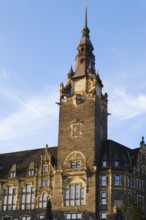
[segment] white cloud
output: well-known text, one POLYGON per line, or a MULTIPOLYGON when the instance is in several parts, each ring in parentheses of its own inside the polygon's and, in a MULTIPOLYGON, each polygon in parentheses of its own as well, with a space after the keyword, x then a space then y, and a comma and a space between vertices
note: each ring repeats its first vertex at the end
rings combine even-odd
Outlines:
POLYGON ((46 96, 46 91, 40 92, 40 94, 36 94, 36 95, 25 101, 22 95, 19 91, 14 90, 9 91, 8 89, 3 89, 3 95, 4 95, 10 100, 12 100, 17 103, 17 107, 14 113, 10 114, 8 117, 4 118, 0 121, 0 141, 8 141, 8 140, 20 137, 24 137, 30 133, 30 135, 32 131, 44 128, 49 125, 46 123, 48 123, 52 124, 55 117, 57 118, 58 110, 57 106, 56 106, 54 102, 58 100, 58 96, 56 92, 52 89, 47 91, 48 96, 47 94, 46 96))
MULTIPOLYGON (((6 108, 8 105, 11 109, 7 109, 7 114, 1 114, 4 109, 0 109, 0 114, 5 116, 1 119, 0 117, 0 140, 1 152, 4 151, 24 150, 24 149, 41 147, 48 143, 50 147, 56 145, 57 141, 58 123, 58 107, 55 103, 58 99, 58 86, 46 88, 42 90, 38 91, 34 94, 35 91, 21 91, 17 89, 17 86, 14 86, 15 82, 10 81, 11 75, 8 74, 8 78, 11 84, 0 83, 0 98, 3 97, 2 101, 6 101, 6 108)), ((146 113, 146 95, 143 94, 143 91, 138 90, 133 92, 129 88, 134 88, 133 86, 137 85, 136 82, 132 81, 132 76, 125 71, 116 74, 107 81, 104 80, 105 87, 108 91, 109 95, 109 111, 112 115, 110 118, 110 135, 114 140, 116 135, 116 140, 119 138, 124 144, 124 138, 127 146, 128 140, 132 142, 133 137, 129 140, 129 133, 133 133, 127 125, 131 126, 137 134, 136 130, 140 130, 141 125, 141 121, 143 122, 145 117, 142 118, 142 120, 138 120, 142 116, 146 113), (135 121, 132 125, 129 123, 130 119, 136 119, 139 121, 135 121), (129 87, 129 81, 132 84, 129 87)), ((143 80, 141 78, 141 83, 139 80, 138 86, 142 85, 143 80)), ((140 132, 140 136, 144 134, 144 132, 140 132)))
POLYGON ((109 108, 110 113, 112 113, 113 117, 114 117, 118 120, 125 120, 130 119, 143 114, 146 114, 146 95, 140 94, 128 94, 124 88, 116 87, 114 87, 112 91, 112 93, 110 97, 109 108))

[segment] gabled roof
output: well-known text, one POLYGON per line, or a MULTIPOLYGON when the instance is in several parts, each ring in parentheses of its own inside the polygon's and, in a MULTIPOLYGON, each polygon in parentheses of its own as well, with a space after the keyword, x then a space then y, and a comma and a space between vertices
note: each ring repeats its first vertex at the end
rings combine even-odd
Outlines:
POLYGON ((135 149, 131 149, 112 140, 106 140, 105 142, 104 140, 102 147, 99 161, 100 161, 99 167, 101 168, 102 161, 107 161, 107 168, 111 168, 114 169, 114 164, 113 166, 114 161, 119 161, 120 167, 119 165, 119 169, 125 170, 132 170, 136 163, 137 156, 139 152, 139 148, 135 149))
POLYGON ((50 148, 44 148, 30 150, 17 152, 10 153, 0 154, 0 172, 3 174, 0 176, 5 177, 3 176, 8 176, 11 169, 14 164, 16 164, 18 171, 18 175, 23 176, 24 172, 25 174, 31 162, 34 162, 35 167, 40 167, 41 155, 43 155, 45 151, 45 149, 47 149, 48 153, 50 153, 52 158, 52 164, 53 166, 56 162, 57 154, 57 147, 52 147, 50 148))

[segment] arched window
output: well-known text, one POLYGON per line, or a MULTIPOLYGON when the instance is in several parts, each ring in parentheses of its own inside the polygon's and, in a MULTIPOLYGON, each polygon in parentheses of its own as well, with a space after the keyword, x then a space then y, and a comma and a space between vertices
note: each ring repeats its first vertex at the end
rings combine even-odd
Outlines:
POLYGON ((79 183, 74 183, 69 185, 68 185, 65 190, 65 193, 64 198, 65 196, 64 205, 67 206, 78 206, 85 205, 85 188, 81 186, 83 185, 79 183))
POLYGON ((45 191, 43 194, 42 192, 42 194, 38 199, 38 207, 41 208, 46 208, 47 204, 48 199, 49 201, 50 195, 49 197, 45 191))

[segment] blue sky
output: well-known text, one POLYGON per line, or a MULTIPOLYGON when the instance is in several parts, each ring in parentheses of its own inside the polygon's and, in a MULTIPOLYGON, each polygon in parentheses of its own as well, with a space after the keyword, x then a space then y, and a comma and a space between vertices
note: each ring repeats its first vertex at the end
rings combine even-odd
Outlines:
MULTIPOLYGON (((71 65, 75 68, 75 61, 76 49, 81 36, 81 32, 84 22, 84 0, 20 0, 0 0, 0 153, 43 147, 47 144, 50 146, 56 146, 58 139, 58 113, 59 108, 55 103, 59 99, 58 95, 60 82, 64 82, 71 65)), ((109 117, 109 139, 112 139, 131 148, 138 147, 142 136, 146 136, 146 12, 146 1, 144 0, 88 0, 88 25, 91 32, 90 36, 95 49, 94 53, 96 57, 96 68, 99 73, 104 85, 104 92, 108 92, 109 96, 109 112, 112 114, 109 117)))

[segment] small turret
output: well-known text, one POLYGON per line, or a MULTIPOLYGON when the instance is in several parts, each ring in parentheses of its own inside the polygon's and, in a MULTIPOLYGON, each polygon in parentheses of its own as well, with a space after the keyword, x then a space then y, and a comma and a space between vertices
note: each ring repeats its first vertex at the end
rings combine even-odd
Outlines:
POLYGON ((73 69, 71 64, 71 67, 67 76, 68 76, 68 79, 71 79, 72 78, 74 74, 73 69))
POLYGON ((142 135, 142 139, 140 143, 140 147, 143 148, 145 147, 144 135, 143 137, 142 135))

